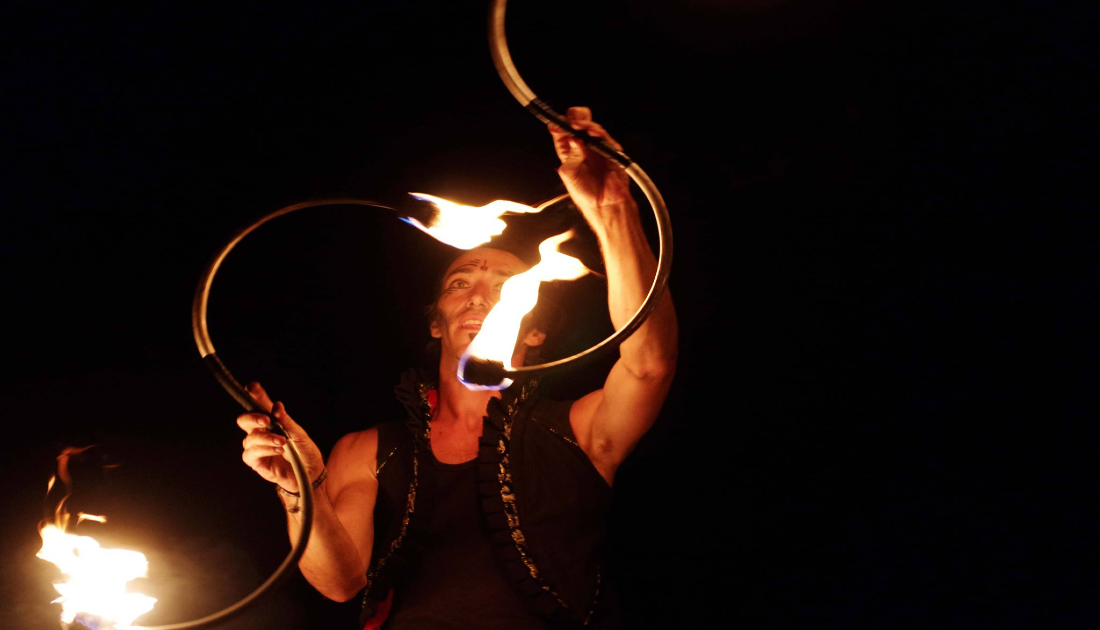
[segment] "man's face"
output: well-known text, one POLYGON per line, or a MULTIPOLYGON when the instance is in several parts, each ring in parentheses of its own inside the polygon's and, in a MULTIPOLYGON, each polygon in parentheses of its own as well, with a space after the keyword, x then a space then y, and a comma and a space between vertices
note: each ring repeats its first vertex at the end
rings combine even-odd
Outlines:
POLYGON ((436 303, 436 316, 431 326, 432 337, 440 339, 444 355, 459 357, 480 330, 486 315, 499 300, 501 288, 509 277, 526 270, 526 265, 512 253, 490 248, 481 248, 465 252, 449 266, 444 276, 439 297, 436 303))

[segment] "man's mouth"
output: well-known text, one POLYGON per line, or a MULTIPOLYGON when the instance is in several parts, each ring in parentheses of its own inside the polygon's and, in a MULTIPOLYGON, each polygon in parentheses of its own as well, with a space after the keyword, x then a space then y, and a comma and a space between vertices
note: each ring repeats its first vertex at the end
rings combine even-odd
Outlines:
POLYGON ((469 319, 463 320, 460 324, 461 329, 469 331, 480 331, 483 321, 482 319, 471 318, 469 319))

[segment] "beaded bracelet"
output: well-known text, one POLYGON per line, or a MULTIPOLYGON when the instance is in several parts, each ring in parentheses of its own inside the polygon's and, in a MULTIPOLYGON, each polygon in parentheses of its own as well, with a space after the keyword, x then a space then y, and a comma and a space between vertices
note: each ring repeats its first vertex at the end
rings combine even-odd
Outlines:
MULTIPOLYGON (((327 479, 327 467, 322 470, 322 472, 318 477, 318 478, 311 483, 311 488, 316 491, 322 483, 327 479)), ((288 496, 296 497, 300 497, 300 493, 286 490, 277 484, 277 488, 279 492, 288 496)))

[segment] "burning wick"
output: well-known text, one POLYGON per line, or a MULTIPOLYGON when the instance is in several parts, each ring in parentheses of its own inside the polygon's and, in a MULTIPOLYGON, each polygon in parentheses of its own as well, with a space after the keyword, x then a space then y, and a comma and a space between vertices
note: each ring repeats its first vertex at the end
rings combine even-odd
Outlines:
POLYGON ((504 390, 512 384, 512 379, 504 378, 495 384, 487 383, 481 378, 474 377, 473 371, 467 374, 467 366, 471 358, 480 363, 493 362, 509 366, 515 349, 523 317, 533 309, 537 303, 540 285, 545 281, 578 279, 590 271, 577 259, 558 251, 558 247, 574 235, 571 230, 544 240, 539 246, 541 261, 527 271, 510 277, 502 286, 500 300, 487 315, 479 332, 467 348, 459 362, 458 378, 470 390, 504 390))
MULTIPOLYGON (((36 556, 55 564, 66 578, 53 584, 60 596, 52 602, 62 604, 61 622, 72 625, 79 615, 81 621, 91 618, 96 620, 95 626, 102 630, 129 628, 136 618, 152 609, 157 600, 142 594, 126 592, 126 583, 147 575, 148 563, 143 553, 120 549, 104 549, 94 538, 67 533, 70 515, 63 507, 71 492, 71 478, 68 471, 68 461, 71 455, 78 454, 91 447, 79 448, 66 448, 58 457, 58 475, 49 479, 47 493, 51 491, 59 476, 67 491, 55 510, 53 523, 43 523, 39 530, 44 543, 36 556)), ((107 520, 101 516, 78 513, 76 521, 91 520, 103 523, 107 520)))
POLYGON ((493 237, 501 234, 507 225, 500 217, 506 214, 523 214, 540 212, 543 208, 535 208, 514 202, 503 200, 497 200, 481 207, 475 207, 458 204, 430 195, 419 193, 409 193, 417 199, 435 205, 435 212, 427 220, 426 224, 414 217, 405 217, 401 219, 442 242, 461 249, 471 249, 489 241, 493 237))
MULTIPOLYGON (((487 315, 480 330, 460 359, 458 371, 459 380, 470 390, 501 390, 511 386, 512 380, 501 376, 505 365, 509 365, 517 342, 523 317, 536 306, 541 281, 574 280, 590 272, 579 260, 558 251, 558 246, 574 236, 571 230, 545 240, 539 246, 541 261, 526 272, 511 277, 503 284, 500 300, 487 315)), ((421 193, 409 193, 415 198, 433 204, 434 210, 424 223, 412 216, 401 219, 440 241, 461 249, 471 249, 489 241, 493 236, 500 235, 508 225, 499 217, 505 214, 536 213, 563 199, 563 194, 535 208, 510 201, 497 200, 479 208, 457 204, 444 199, 421 193)))

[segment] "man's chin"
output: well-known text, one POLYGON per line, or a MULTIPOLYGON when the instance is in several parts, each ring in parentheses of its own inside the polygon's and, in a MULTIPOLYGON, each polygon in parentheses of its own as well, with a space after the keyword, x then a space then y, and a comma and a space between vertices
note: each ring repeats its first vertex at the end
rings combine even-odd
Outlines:
POLYGON ((476 333, 468 333, 468 337, 460 334, 455 336, 455 343, 447 344, 444 350, 445 353, 458 359, 465 353, 470 344, 476 336, 476 333))

